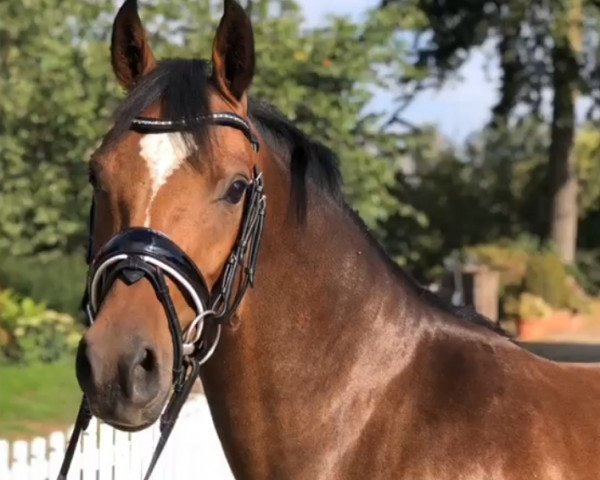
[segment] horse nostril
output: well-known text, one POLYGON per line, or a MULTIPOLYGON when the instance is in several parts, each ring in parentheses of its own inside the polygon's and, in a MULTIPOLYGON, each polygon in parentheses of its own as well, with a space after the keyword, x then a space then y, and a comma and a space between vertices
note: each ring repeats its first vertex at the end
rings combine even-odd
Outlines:
POLYGON ((153 371, 157 365, 156 357, 153 351, 149 348, 144 348, 144 354, 139 364, 145 371, 149 373, 153 371))
POLYGON ((147 344, 141 344, 136 350, 134 354, 129 353, 123 356, 119 368, 119 378, 121 389, 124 397, 135 403, 142 404, 154 397, 159 387, 159 368, 158 359, 155 351, 147 344))

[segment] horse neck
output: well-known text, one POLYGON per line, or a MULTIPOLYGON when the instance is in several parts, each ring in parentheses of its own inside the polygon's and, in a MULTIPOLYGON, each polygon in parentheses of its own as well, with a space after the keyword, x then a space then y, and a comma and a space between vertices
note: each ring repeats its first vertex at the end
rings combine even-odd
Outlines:
MULTIPOLYGON (((407 335, 412 328, 403 312, 421 307, 414 300, 414 290, 407 278, 402 277, 352 211, 310 182, 308 184, 308 207, 305 221, 298 221, 285 179, 290 173, 279 165, 275 174, 271 167, 265 172, 268 198, 268 213, 258 268, 256 288, 250 290, 241 306, 236 324, 226 337, 246 354, 252 350, 250 342, 256 342, 260 349, 254 353, 259 357, 272 358, 264 352, 276 355, 279 348, 285 356, 298 354, 297 363, 303 363, 321 347, 328 349, 347 336, 349 350, 362 351, 366 336, 380 334, 383 338, 393 332, 394 336, 407 335), (393 317, 393 324, 385 327, 381 323, 393 317)), ((220 350, 226 356, 229 348, 223 346, 220 350)))
POLYGON ((352 399, 353 394, 367 386, 369 390, 383 388, 403 367, 415 342, 415 329, 408 319, 408 312, 416 313, 418 309, 408 301, 413 297, 364 229, 352 217, 351 213, 313 185, 308 185, 309 203, 305 222, 298 223, 289 213, 288 172, 273 172, 273 167, 265 170, 265 182, 268 198, 268 213, 258 268, 256 286, 247 293, 233 328, 226 329, 215 356, 204 369, 203 382, 217 428, 232 465, 243 473, 251 470, 259 478, 271 478, 267 465, 273 449, 281 450, 277 455, 281 462, 291 442, 300 442, 299 437, 319 425, 319 420, 352 399), (238 452, 250 445, 257 446, 265 442, 261 451, 245 457, 238 452))

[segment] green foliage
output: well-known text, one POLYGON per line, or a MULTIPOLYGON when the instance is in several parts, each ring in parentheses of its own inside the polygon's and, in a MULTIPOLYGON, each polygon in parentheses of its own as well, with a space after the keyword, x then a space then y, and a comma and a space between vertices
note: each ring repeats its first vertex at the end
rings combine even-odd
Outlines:
MULTIPOLYGON (((544 236, 548 208, 545 166, 549 141, 549 132, 547 126, 533 119, 486 130, 471 138, 465 149, 458 149, 445 143, 431 128, 406 140, 403 163, 392 192, 400 205, 408 204, 412 206, 412 211, 393 213, 383 225, 386 246, 423 281, 430 281, 439 276, 445 257, 467 245, 487 244, 491 241, 503 248, 502 238, 529 238, 534 250, 544 236)), ((600 236, 600 163, 597 156, 600 138, 589 126, 578 134, 576 151, 580 193, 581 228, 578 242, 582 248, 592 250, 597 247, 597 240, 600 236)), ((592 269, 583 267, 589 277, 592 269)))
MULTIPOLYGON (((0 106, 0 250, 16 256, 76 252, 84 241, 90 194, 87 184, 87 159, 110 125, 110 114, 122 93, 115 84, 109 60, 109 37, 116 4, 108 0, 44 0, 43 4, 12 0, 0 3, 0 18, 12 20, 0 23, 0 89, 3 99, 0 106)), ((271 101, 308 133, 333 148, 340 155, 349 198, 372 226, 399 207, 398 200, 389 194, 388 187, 393 184, 397 135, 382 130, 382 115, 365 113, 365 109, 373 97, 375 88, 385 86, 387 77, 396 78, 402 68, 403 46, 394 33, 399 13, 374 12, 365 23, 357 23, 341 18, 331 18, 323 28, 304 29, 297 4, 289 0, 263 0, 252 2, 257 50, 257 73, 252 95, 271 101)), ((149 31, 157 57, 177 56, 210 58, 212 38, 223 9, 206 0, 181 0, 174 9, 171 1, 140 2, 142 18, 149 31)))
POLYGON ((577 170, 580 188, 579 196, 580 210, 580 216, 583 217, 588 213, 597 209, 600 202, 600 161, 598 161, 600 156, 600 133, 596 127, 592 125, 588 125, 580 130, 577 135, 575 149, 575 153, 577 160, 577 170))
POLYGON ((439 276, 444 258, 452 252, 460 250, 466 245, 480 244, 495 238, 516 237, 526 232, 538 233, 540 226, 540 214, 539 175, 535 174, 541 158, 545 138, 536 124, 524 124, 516 130, 486 131, 472 141, 466 150, 457 150, 443 141, 433 129, 425 130, 418 135, 413 135, 405 144, 405 157, 392 192, 400 205, 409 204, 413 210, 401 210, 391 215, 382 227, 385 233, 384 240, 391 253, 402 261, 421 281, 429 281, 439 276), (528 138, 529 149, 523 147, 523 138, 528 138))
POLYGON ((80 303, 85 283, 87 268, 82 253, 75 253, 70 255, 55 255, 48 257, 41 256, 29 257, 15 257, 7 255, 0 256, 0 288, 9 286, 13 290, 22 296, 30 297, 49 306, 49 308, 76 316, 80 313, 80 303))
POLYGON ((39 304, 28 298, 21 298, 9 290, 0 292, 0 363, 12 363, 51 362, 58 361, 66 355, 73 353, 80 337, 80 332, 72 316, 47 309, 44 304, 39 304))
POLYGON ((570 292, 567 283, 567 272, 565 267, 557 256, 550 252, 543 252, 535 255, 530 258, 528 262, 524 282, 525 290, 533 295, 540 297, 549 304, 557 308, 567 308, 571 306, 570 292))
POLYGON ((464 249, 464 257, 468 263, 487 266, 500 272, 500 301, 503 315, 516 317, 522 319, 537 319, 546 317, 559 308, 580 312, 587 311, 591 304, 589 299, 581 285, 585 286, 580 280, 585 277, 578 268, 567 267, 562 263, 556 253, 544 246, 540 246, 539 242, 530 237, 525 236, 516 240, 503 240, 493 243, 476 245, 464 249))
POLYGON ((467 263, 487 266, 500 273, 500 281, 502 290, 519 288, 523 283, 525 279, 528 267, 528 263, 531 256, 537 253, 539 247, 538 242, 528 237, 524 237, 516 241, 512 240, 501 240, 494 243, 477 245, 470 247, 466 247, 464 250, 467 263))
MULTIPOLYGON (((457 209, 470 205, 476 206, 475 200, 476 194, 470 181, 471 173, 470 166, 461 164, 452 150, 443 143, 434 130, 426 130, 420 136, 415 136, 406 143, 404 156, 401 160, 401 168, 390 193, 397 198, 400 205, 409 205, 411 208, 400 208, 381 224, 381 228, 384 232, 384 243, 391 254, 421 280, 430 280, 439 275, 444 256, 462 245, 465 238, 469 237, 469 226, 464 223, 457 225, 452 215, 448 215, 451 203, 457 209)), ((476 223, 479 213, 472 210, 470 216, 463 220, 476 223)))
POLYGON ((111 1, 82 0, 45 0, 41 2, 11 1, 0 2, 0 87, 2 100, 0 106, 0 250, 20 255, 57 250, 72 250, 80 243, 88 207, 89 193, 85 182, 88 156, 106 128, 114 87, 107 68, 106 43, 109 33, 107 19, 101 15, 114 7, 111 1))
POLYGON ((600 294, 600 250, 596 249, 597 250, 586 250, 578 252, 576 261, 576 265, 572 273, 577 280, 588 293, 592 295, 596 295, 600 294))
POLYGON ((519 297, 509 302, 509 305, 505 306, 505 311, 512 316, 514 316, 521 321, 526 322, 536 321, 545 319, 549 317, 554 313, 554 309, 542 298, 527 292, 522 292, 519 297))

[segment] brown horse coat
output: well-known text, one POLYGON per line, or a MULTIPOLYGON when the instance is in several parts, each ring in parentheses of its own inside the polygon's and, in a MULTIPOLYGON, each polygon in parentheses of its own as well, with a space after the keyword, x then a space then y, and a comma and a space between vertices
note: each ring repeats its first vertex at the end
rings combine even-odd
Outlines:
MULTIPOLYGON (((234 243, 241 216, 241 207, 221 200, 234 178, 247 177, 254 164, 263 170, 269 205, 256 287, 247 293, 231 326, 226 328, 217 352, 203 370, 202 379, 215 423, 233 472, 238 479, 349 480, 377 479, 434 480, 600 479, 600 371, 597 367, 551 363, 524 351, 476 318, 474 322, 461 317, 417 286, 390 261, 352 211, 339 199, 336 167, 330 152, 306 138, 289 122, 262 105, 249 103, 247 93, 254 71, 254 49, 250 22, 238 4, 229 0, 215 40, 212 76, 205 63, 192 61, 155 62, 133 0, 126 1, 117 18, 113 35, 113 67, 121 83, 132 92, 119 113, 115 127, 92 161, 98 213, 93 243, 100 247, 110 236, 128 226, 145 225, 165 232, 190 255, 213 286, 234 243), (207 144, 179 159, 162 140, 150 148, 142 135, 126 131, 129 120, 140 113, 160 118, 198 114, 208 111, 231 111, 248 118, 261 138, 261 153, 255 156, 240 133, 226 127, 199 132, 194 141, 207 144)), ((123 429, 138 429, 156 419, 170 389, 171 339, 160 307, 151 288, 142 282, 132 286, 116 285, 103 304, 96 321, 83 340, 78 359, 78 376, 94 414, 123 429)), ((185 323, 193 318, 183 295, 175 303, 185 323)))

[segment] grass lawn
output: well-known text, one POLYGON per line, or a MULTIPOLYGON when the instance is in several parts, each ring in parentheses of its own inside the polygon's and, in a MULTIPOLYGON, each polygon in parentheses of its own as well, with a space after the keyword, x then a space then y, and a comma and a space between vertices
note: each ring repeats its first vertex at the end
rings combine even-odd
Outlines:
POLYGON ((56 430, 65 428, 74 422, 81 395, 75 376, 74 359, 70 358, 54 364, 42 364, 23 367, 13 366, 0 366, 0 438, 11 439, 29 439, 35 436, 44 435, 56 430))

